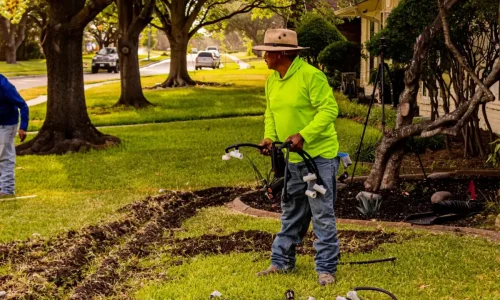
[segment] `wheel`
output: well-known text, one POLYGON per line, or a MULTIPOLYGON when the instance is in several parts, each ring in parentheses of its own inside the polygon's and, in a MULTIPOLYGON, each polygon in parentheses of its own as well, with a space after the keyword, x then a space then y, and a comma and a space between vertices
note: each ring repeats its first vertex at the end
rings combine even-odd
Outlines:
POLYGON ((99 73, 98 72, 99 68, 97 67, 92 67, 91 72, 93 74, 99 73))
POLYGON ((119 71, 119 64, 117 61, 116 64, 114 68, 113 69, 114 73, 118 73, 119 71))
POLYGON ((108 68, 107 71, 108 73, 112 73, 113 72, 113 68, 108 68))

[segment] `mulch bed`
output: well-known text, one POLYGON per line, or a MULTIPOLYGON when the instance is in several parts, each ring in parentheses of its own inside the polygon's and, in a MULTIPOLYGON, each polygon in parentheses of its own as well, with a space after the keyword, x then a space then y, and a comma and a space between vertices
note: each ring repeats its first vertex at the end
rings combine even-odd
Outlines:
MULTIPOLYGON (((464 176, 460 177, 444 179, 412 180, 402 180, 397 189, 381 191, 380 194, 383 199, 377 220, 395 222, 402 221, 410 215, 432 211, 431 196, 438 191, 450 191, 454 196, 453 200, 467 200, 470 181, 474 180, 477 193, 477 201, 486 201, 486 198, 493 199, 500 188, 500 177, 493 177, 464 176)), ((353 182, 338 191, 335 207, 335 211, 336 217, 346 219, 363 219, 363 215, 358 210, 359 203, 356 199, 356 196, 359 192, 364 190, 363 182, 353 182)), ((280 202, 276 201, 272 201, 266 198, 263 193, 257 191, 254 193, 249 193, 242 196, 241 201, 254 208, 274 212, 281 212, 280 202)), ((474 227, 479 226, 486 217, 484 214, 469 217, 449 223, 451 225, 467 227, 474 227)))

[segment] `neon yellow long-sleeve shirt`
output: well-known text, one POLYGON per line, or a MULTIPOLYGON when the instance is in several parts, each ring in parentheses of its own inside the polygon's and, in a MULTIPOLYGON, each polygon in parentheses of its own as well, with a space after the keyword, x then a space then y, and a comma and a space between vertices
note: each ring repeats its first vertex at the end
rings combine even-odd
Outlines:
MULTIPOLYGON (((303 149, 313 157, 320 156, 327 159, 331 159, 337 156, 339 145, 334 125, 338 112, 338 106, 334 98, 332 90, 328 83, 326 76, 319 70, 296 57, 284 77, 280 78, 279 72, 275 71, 268 78, 266 84, 266 93, 267 105, 265 113, 265 132, 264 137, 276 141, 284 141, 291 135, 300 133, 304 140, 303 149)), ((291 152, 290 161, 294 163, 302 162, 302 158, 296 153, 291 152)))

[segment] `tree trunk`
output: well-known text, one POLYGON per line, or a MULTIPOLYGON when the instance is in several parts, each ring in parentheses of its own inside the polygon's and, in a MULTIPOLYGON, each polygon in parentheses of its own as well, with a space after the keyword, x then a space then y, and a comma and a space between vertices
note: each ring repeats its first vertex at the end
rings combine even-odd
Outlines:
POLYGON ((14 45, 7 44, 4 48, 6 60, 7 65, 8 64, 17 64, 17 62, 16 49, 14 45))
POLYGON ((143 93, 140 74, 138 58, 138 37, 134 40, 126 40, 121 37, 118 41, 118 48, 120 52, 120 58, 119 62, 121 83, 121 95, 119 101, 114 105, 116 106, 120 105, 131 106, 138 108, 142 108, 152 105, 145 97, 143 93))
POLYGON ((150 21, 154 5, 154 1, 147 3, 151 6, 142 7, 139 3, 133 3, 128 1, 118 0, 118 7, 119 18, 118 25, 118 43, 120 75, 121 79, 121 95, 119 101, 114 105, 119 105, 132 106, 136 108, 142 108, 152 104, 144 97, 142 89, 139 66, 138 53, 139 35, 150 21), (144 12, 147 16, 142 16, 144 12))
MULTIPOLYGON (((187 58, 187 50, 189 39, 189 34, 187 33, 180 35, 176 37, 166 32, 168 38, 170 43, 171 49, 171 58, 169 75, 165 82, 163 82, 160 86, 165 88, 168 87, 179 87, 191 85, 195 85, 196 83, 189 75, 187 69, 188 65, 187 58)), ((176 29, 178 30, 173 30, 173 32, 178 32, 182 29, 176 29)))
POLYGON ((48 85, 47 94, 48 98, 46 119, 40 131, 34 139, 17 147, 18 154, 63 154, 67 152, 75 152, 93 149, 103 149, 120 142, 119 138, 102 134, 92 125, 87 112, 85 100, 83 78, 82 45, 83 27, 79 29, 69 29, 67 24, 60 26, 49 26, 46 30, 43 47, 47 63, 48 85))
POLYGON ((16 52, 18 48, 25 39, 25 35, 27 20, 27 13, 25 13, 18 24, 12 24, 10 20, 0 16, 0 30, 2 34, 5 44, 4 48, 6 57, 6 64, 17 64, 17 59, 16 52))
POLYGON ((432 40, 437 33, 441 31, 442 26, 439 16, 435 21, 424 30, 415 43, 413 59, 411 65, 405 73, 405 88, 400 97, 400 102, 398 106, 398 111, 396 125, 395 129, 384 134, 381 144, 377 148, 375 156, 375 160, 370 173, 364 184, 366 189, 375 192, 381 188, 388 189, 395 187, 399 171, 404 155, 404 146, 411 135, 411 128, 405 131, 405 126, 412 124, 414 111, 417 105, 417 97, 421 75, 425 60, 432 40))

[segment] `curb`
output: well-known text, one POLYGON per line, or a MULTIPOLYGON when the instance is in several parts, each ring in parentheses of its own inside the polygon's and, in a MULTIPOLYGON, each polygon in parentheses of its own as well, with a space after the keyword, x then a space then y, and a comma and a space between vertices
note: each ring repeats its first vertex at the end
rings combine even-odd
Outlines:
MULTIPOLYGON (((478 169, 460 170, 442 172, 434 172, 426 174, 428 179, 435 179, 430 176, 434 174, 441 176, 446 176, 450 178, 453 178, 457 176, 483 176, 500 177, 500 170, 488 169, 484 170, 478 169)), ((418 174, 405 174, 399 175, 399 179, 425 179, 423 172, 418 174)), ((349 182, 353 181, 354 182, 365 181, 369 176, 355 176, 351 181, 351 177, 347 178, 344 182, 349 182)))
MULTIPOLYGON (((450 233, 459 235, 463 235, 463 234, 474 237, 480 237, 488 239, 496 243, 500 243, 500 232, 482 229, 462 227, 438 225, 424 226, 401 222, 373 221, 350 219, 345 219, 337 218, 337 223, 342 224, 359 225, 364 226, 375 227, 382 226, 398 228, 415 229, 423 230, 440 233, 450 233)), ((235 198, 234 200, 226 204, 226 206, 234 211, 251 216, 276 219, 280 219, 281 214, 253 208, 252 208, 241 201, 240 197, 235 198)), ((252 191, 242 194, 244 195, 249 194, 256 191, 252 191)))
POLYGON ((22 79, 37 78, 45 77, 48 75, 46 74, 40 74, 36 75, 28 75, 16 76, 8 77, 6 76, 7 79, 10 80, 22 79))

